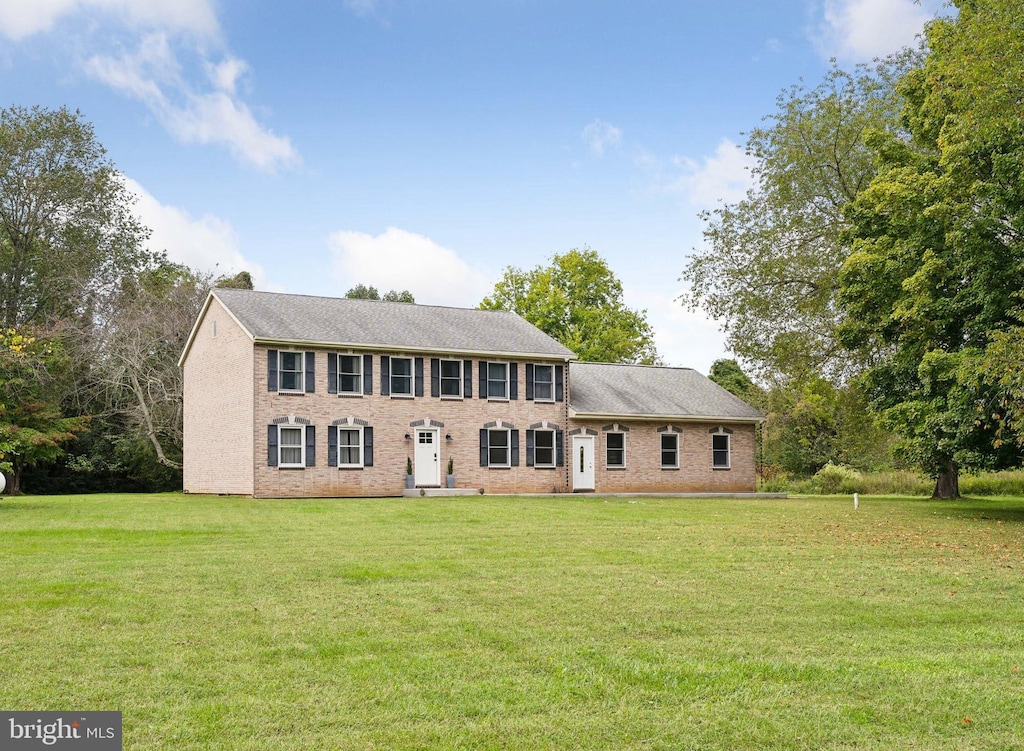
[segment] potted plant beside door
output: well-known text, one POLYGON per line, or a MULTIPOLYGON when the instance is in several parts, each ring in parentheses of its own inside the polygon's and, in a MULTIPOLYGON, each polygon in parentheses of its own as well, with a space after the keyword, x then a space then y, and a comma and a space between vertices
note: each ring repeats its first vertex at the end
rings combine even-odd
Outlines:
POLYGON ((446 485, 447 488, 455 488, 455 480, 453 468, 453 457, 449 457, 447 466, 446 485))
POLYGON ((411 458, 407 456, 406 469, 406 488, 411 490, 414 486, 413 466, 411 458))

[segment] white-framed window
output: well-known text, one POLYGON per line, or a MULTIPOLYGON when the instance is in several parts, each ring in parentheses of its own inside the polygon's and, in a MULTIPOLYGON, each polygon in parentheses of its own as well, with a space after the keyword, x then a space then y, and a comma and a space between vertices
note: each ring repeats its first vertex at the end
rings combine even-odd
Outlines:
POLYGON ((488 467, 511 467, 511 450, 510 429, 488 429, 488 467))
POLYGON ((678 434, 670 432, 661 433, 661 464, 662 468, 679 468, 679 438, 678 434))
POLYGON ((363 467, 363 428, 358 426, 339 426, 338 431, 338 467, 363 467))
POLYGON ((305 454, 305 425, 278 425, 278 467, 306 467, 305 454))
POLYGON ((304 353, 300 351, 290 351, 280 350, 278 354, 278 390, 284 392, 304 392, 304 353))
MULTIPOLYGON (((611 468, 620 468, 625 467, 625 432, 605 432, 606 454, 606 467, 611 468)), ((663 443, 663 452, 664 450, 664 441, 663 443)), ((664 462, 664 453, 663 455, 663 464, 664 462)))
POLYGON ((363 390, 362 364, 364 359, 361 355, 338 354, 338 394, 361 395, 363 390))
POLYGON ((486 381, 487 391, 486 395, 488 399, 499 399, 504 400, 509 398, 508 373, 509 375, 508 363, 503 363, 487 362, 487 368, 486 381))
POLYGON ((554 401, 555 397, 554 379, 555 373, 555 369, 553 365, 534 365, 533 370, 533 375, 534 381, 533 390, 534 400, 539 401, 554 401))
POLYGON ((440 362, 440 396, 443 398, 461 398, 463 395, 463 360, 446 360, 442 359, 440 362))
POLYGON ((555 467, 555 430, 542 429, 534 431, 534 467, 555 467))
POLYGON ((727 433, 712 433, 712 467, 715 469, 729 469, 731 465, 731 436, 727 433))
POLYGON ((412 396, 414 393, 413 358, 409 357, 390 357, 390 393, 393 395, 403 395, 412 396))

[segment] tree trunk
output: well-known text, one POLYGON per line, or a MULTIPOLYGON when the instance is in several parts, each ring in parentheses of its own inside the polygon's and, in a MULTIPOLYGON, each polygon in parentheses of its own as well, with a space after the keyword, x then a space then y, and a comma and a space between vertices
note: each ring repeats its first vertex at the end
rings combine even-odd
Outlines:
POLYGON ((937 477, 932 499, 958 499, 960 496, 958 477, 959 469, 958 464, 952 460, 947 460, 945 471, 937 477))

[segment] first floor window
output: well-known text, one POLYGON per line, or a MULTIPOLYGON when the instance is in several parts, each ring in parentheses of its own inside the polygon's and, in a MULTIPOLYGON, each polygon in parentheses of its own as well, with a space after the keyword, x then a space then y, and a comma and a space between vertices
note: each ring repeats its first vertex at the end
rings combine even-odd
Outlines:
POLYGON ((664 468, 678 468, 679 464, 678 457, 678 435, 674 433, 663 433, 661 436, 661 466, 664 468))
POLYGON ((488 466, 495 467, 510 467, 510 431, 502 429, 488 430, 488 466))
POLYGON ((507 399, 509 394, 508 389, 508 363, 487 363, 487 398, 494 399, 507 399))
POLYGON ((730 436, 726 433, 712 434, 712 467, 718 469, 726 469, 730 468, 730 436))
POLYGON ((342 467, 362 467, 362 430, 358 428, 338 428, 338 465, 342 467))
POLYGON ((625 467, 624 440, 625 436, 624 432, 608 432, 606 435, 606 467, 625 467))
POLYGON ((304 367, 304 352, 282 351, 279 354, 279 391, 285 391, 302 392, 304 385, 303 381, 304 367))
POLYGON ((358 355, 344 355, 339 355, 338 362, 338 392, 342 394, 362 394, 362 357, 358 355))
POLYGON ((391 386, 390 391, 392 395, 413 395, 413 358, 393 357, 390 359, 391 377, 390 375, 391 386))
POLYGON ((554 366, 550 365, 535 365, 533 369, 534 377, 533 392, 535 401, 554 401, 554 366))
POLYGON ((305 445, 303 426, 279 426, 279 456, 278 467, 305 467, 304 449, 305 445))
POLYGON ((462 372, 463 362, 460 360, 440 360, 440 395, 443 397, 461 397, 462 393, 463 377, 462 372))
POLYGON ((538 467, 555 467, 555 430, 536 430, 534 436, 535 445, 534 450, 535 461, 534 465, 538 467))

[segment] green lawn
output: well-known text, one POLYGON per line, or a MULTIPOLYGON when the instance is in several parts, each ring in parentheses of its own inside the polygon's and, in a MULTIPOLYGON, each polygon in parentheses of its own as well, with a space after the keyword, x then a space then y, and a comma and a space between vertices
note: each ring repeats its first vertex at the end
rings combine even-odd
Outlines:
POLYGON ((864 498, 857 513, 848 497, 773 500, 564 497, 274 501, 179 495, 3 498, 0 514, 0 709, 123 711, 126 749, 1011 749, 1024 745, 1024 500, 991 498, 950 504, 923 500, 864 498))

